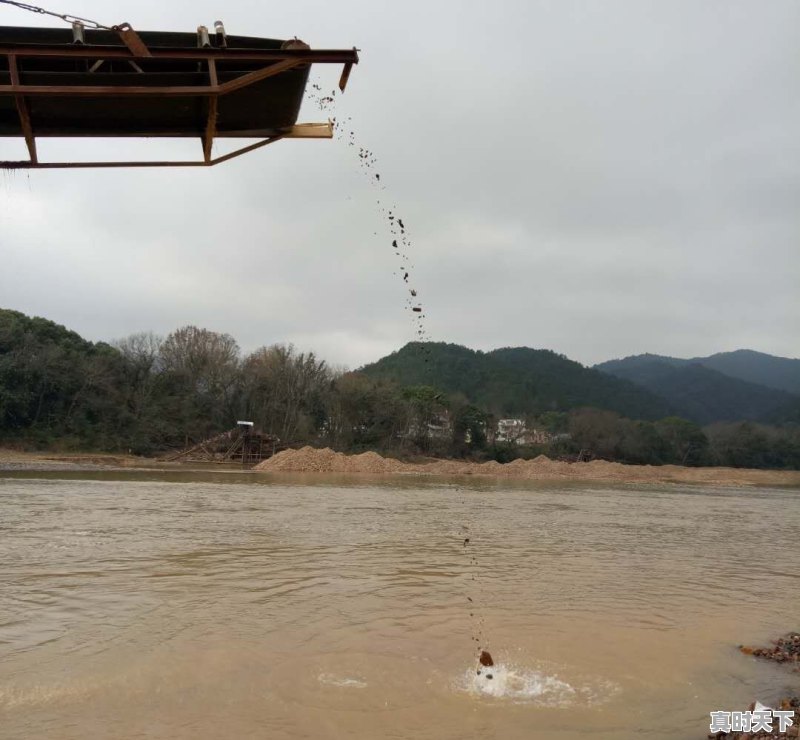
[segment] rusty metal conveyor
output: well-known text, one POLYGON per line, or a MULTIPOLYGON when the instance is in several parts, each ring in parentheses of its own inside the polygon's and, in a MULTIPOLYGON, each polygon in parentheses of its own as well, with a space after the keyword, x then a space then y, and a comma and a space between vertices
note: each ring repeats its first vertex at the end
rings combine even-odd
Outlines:
POLYGON ((353 64, 358 63, 357 50, 316 50, 296 39, 289 41, 227 35, 220 21, 211 33, 203 26, 195 33, 136 32, 127 24, 107 29, 88 30, 77 20, 70 28, 0 27, 0 136, 25 138, 30 160, 0 163, 0 168, 30 168, 206 166, 217 164, 285 138, 331 138, 331 123, 296 124, 312 63, 343 65, 339 86, 344 91, 353 64), (38 137, 165 137, 198 138, 202 145, 202 159, 182 161, 41 162, 36 147, 38 137), (212 144, 218 138, 257 138, 261 140, 213 159, 212 144))

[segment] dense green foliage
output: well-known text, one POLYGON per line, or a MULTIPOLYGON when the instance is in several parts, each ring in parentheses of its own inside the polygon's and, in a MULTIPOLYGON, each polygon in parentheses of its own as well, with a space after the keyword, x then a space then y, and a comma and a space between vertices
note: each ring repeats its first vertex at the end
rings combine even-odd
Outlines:
POLYGON ((729 376, 767 387, 800 395, 800 360, 774 356, 756 351, 743 349, 730 352, 720 353, 703 358, 696 358, 691 361, 729 376))
POLYGON ((290 346, 274 345, 243 355, 233 337, 188 325, 163 338, 145 332, 111 344, 89 342, 54 322, 0 309, 0 443, 30 447, 124 451, 146 454, 181 448, 233 427, 238 419, 252 420, 258 428, 292 444, 309 443, 355 452, 371 449, 393 454, 454 456, 505 461, 542 454, 569 459, 601 458, 633 463, 800 468, 800 424, 771 427, 746 423, 716 424, 703 429, 694 422, 665 413, 665 404, 629 382, 585 368, 554 353, 523 348, 481 353, 448 344, 410 345, 356 374, 334 371, 312 353, 300 353, 290 346), (537 442, 500 441, 495 435, 498 418, 511 416, 523 419, 529 430, 537 430, 537 442))
POLYGON ((668 417, 656 422, 637 421, 623 418, 611 412, 592 409, 584 409, 570 414, 568 422, 569 438, 565 444, 568 451, 582 450, 591 457, 637 464, 674 464, 696 466, 713 464, 707 437, 698 425, 678 417, 668 417))
POLYGON ((119 379, 125 374, 119 353, 106 344, 93 344, 53 322, 38 318, 31 319, 17 312, 0 311, 0 435, 16 437, 22 434, 35 443, 46 444, 57 438, 67 444, 72 441, 91 446, 103 445, 106 440, 117 440, 120 431, 119 426, 123 421, 119 412, 122 400, 118 395, 119 379))
POLYGON ((721 423, 702 428, 693 422, 677 417, 669 417, 656 422, 636 421, 621 417, 611 412, 594 409, 583 409, 564 414, 558 425, 568 431, 568 436, 553 443, 546 452, 574 459, 578 454, 585 458, 597 458, 634 464, 745 467, 783 469, 800 469, 800 425, 778 427, 754 424, 750 422, 721 423))
POLYGON ((429 384, 450 393, 461 393, 471 402, 497 416, 536 415, 551 411, 563 411, 584 406, 591 406, 610 410, 632 418, 655 419, 668 415, 671 411, 669 404, 634 384, 583 366, 551 351, 525 348, 506 348, 484 353, 453 344, 437 343, 410 343, 400 350, 363 369, 364 374, 390 379, 402 385, 429 384))
POLYGON ((194 327, 183 327, 163 339, 150 334, 135 334, 112 345, 88 342, 56 323, 0 309, 0 440, 29 446, 121 450, 146 453, 184 446, 235 426, 237 419, 250 417, 260 425, 286 439, 304 439, 316 433, 326 415, 319 400, 332 378, 324 362, 288 347, 261 348, 243 359, 233 337, 194 327))
POLYGON ((794 425, 781 428, 744 422, 732 424, 715 424, 705 430, 710 443, 713 463, 733 467, 800 469, 800 426, 794 425))
POLYGON ((597 368, 614 376, 633 382, 659 396, 671 405, 679 415, 703 424, 719 421, 750 420, 755 421, 778 421, 799 399, 785 392, 732 377, 699 363, 649 355, 641 355, 600 364, 597 368))

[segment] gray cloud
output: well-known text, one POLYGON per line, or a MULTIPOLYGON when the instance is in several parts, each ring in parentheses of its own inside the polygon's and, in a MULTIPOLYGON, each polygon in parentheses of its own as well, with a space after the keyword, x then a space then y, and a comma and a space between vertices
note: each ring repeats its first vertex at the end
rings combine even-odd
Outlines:
MULTIPOLYGON (((377 190, 359 171, 353 150, 343 142, 283 142, 211 170, 14 173, 0 180, 0 305, 55 319, 94 339, 112 339, 143 328, 164 332, 189 322, 232 333, 246 349, 286 340, 353 367, 415 339, 399 265, 374 200, 395 204, 412 237, 412 278, 424 302, 431 337, 482 348, 519 344, 551 348, 586 363, 646 351, 687 356, 743 347, 797 357, 800 211, 800 102, 797 57, 800 8, 795 2, 574 2, 297 2, 278 7, 238 0, 225 7, 228 32, 280 37, 297 35, 318 47, 360 47, 364 51, 336 114, 351 117, 359 143, 375 151, 384 191, 377 190)), ((86 0, 57 10, 145 28, 188 30, 217 18, 218 2, 114 3, 86 0)), ((161 151, 197 153, 198 142, 147 142, 161 151)), ((38 18, 3 8, 0 21, 11 26, 39 22, 38 18)), ((67 156, 76 144, 47 142, 52 155, 67 156)), ((338 70, 324 69, 317 78, 334 87, 338 70)), ((326 117, 306 103, 302 121, 326 117)), ((0 152, 19 153, 20 142, 0 142, 0 152)))

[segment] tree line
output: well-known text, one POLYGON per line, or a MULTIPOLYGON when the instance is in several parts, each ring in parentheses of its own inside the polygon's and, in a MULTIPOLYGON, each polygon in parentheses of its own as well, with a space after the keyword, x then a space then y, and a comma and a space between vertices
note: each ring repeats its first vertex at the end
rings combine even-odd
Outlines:
POLYGON ((567 436, 556 439, 550 447, 550 454, 575 454, 587 458, 595 458, 634 464, 741 467, 745 468, 800 469, 800 426, 792 424, 779 427, 751 422, 720 422, 702 427, 693 422, 673 416, 653 422, 627 419, 609 411, 583 408, 563 414, 547 414, 540 419, 551 428, 567 431, 567 436))
POLYGON ((704 428, 674 416, 655 421, 634 421, 611 411, 585 407, 527 415, 526 424, 549 432, 548 444, 525 446, 495 440, 493 434, 498 414, 475 403, 462 392, 446 393, 429 384, 402 385, 393 380, 332 367, 313 353, 278 344, 243 353, 233 336, 193 326, 183 327, 162 338, 152 333, 138 333, 112 343, 92 343, 54 322, 0 309, 0 442, 35 448, 118 451, 147 455, 179 449, 233 427, 237 420, 252 420, 257 428, 290 444, 328 445, 342 451, 358 452, 370 449, 389 454, 445 456, 505 460, 542 454, 565 459, 598 458, 634 463, 800 468, 800 432, 796 426, 772 427, 750 424, 719 424, 704 428))

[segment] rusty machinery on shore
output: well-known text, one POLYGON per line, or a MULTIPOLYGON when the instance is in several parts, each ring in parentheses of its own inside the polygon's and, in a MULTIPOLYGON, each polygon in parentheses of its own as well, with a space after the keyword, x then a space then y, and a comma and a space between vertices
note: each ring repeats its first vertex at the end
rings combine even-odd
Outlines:
POLYGON ((77 17, 57 14, 13 0, 0 0, 0 3, 54 16, 71 24, 71 28, 0 27, 0 136, 25 138, 29 160, 0 162, 0 169, 123 167, 212 166, 283 139, 332 138, 332 122, 297 124, 297 120, 312 63, 344 65, 338 86, 344 91, 353 65, 359 62, 357 49, 317 50, 297 39, 281 40, 228 35, 218 20, 212 33, 202 25, 196 33, 136 32, 128 23, 109 27, 77 17), (198 138, 202 146, 202 158, 186 161, 102 161, 42 162, 37 153, 38 137, 163 137, 198 138), (260 139, 216 159, 211 153, 215 139, 260 139))
POLYGON ((161 458, 164 462, 194 462, 223 464, 228 463, 238 463, 245 467, 251 467, 279 452, 289 447, 276 436, 264 433, 254 428, 253 421, 238 421, 236 427, 175 452, 169 454, 161 458))

